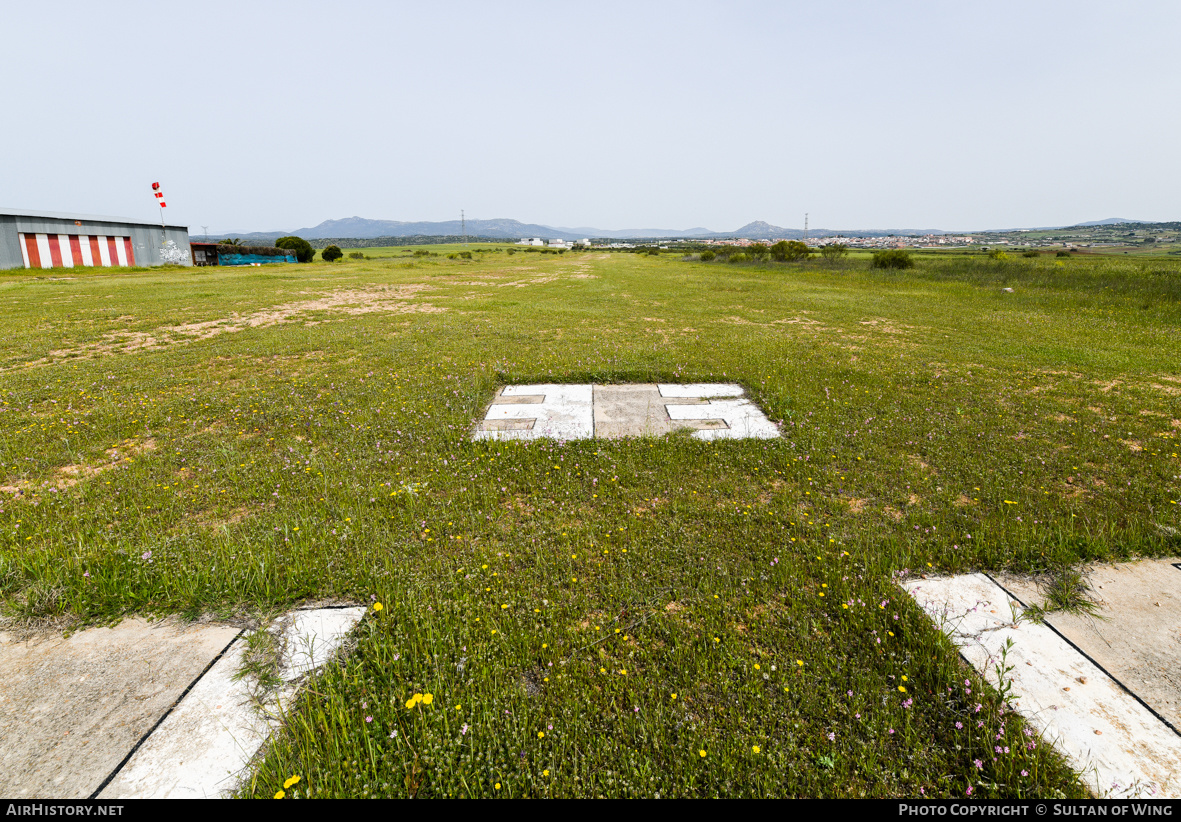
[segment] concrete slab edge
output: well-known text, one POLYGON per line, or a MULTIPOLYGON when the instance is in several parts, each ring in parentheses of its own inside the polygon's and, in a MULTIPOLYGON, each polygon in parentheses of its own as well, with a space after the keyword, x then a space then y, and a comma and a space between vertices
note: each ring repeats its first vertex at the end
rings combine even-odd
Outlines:
POLYGON ((246 644, 245 632, 241 632, 193 682, 178 701, 140 741, 91 798, 110 799, 159 798, 216 798, 231 795, 271 734, 281 726, 282 715, 293 702, 303 678, 332 660, 347 636, 365 614, 365 606, 340 606, 290 611, 277 622, 284 632, 280 677, 285 683, 263 707, 252 704, 248 682, 237 678, 246 644))
POLYGON ((235 643, 242 638, 244 630, 237 633, 234 637, 207 665, 202 671, 183 691, 168 709, 146 733, 141 737, 127 754, 93 792, 88 798, 89 802, 96 800, 102 792, 148 739, 171 714, 197 684, 226 654, 235 643))
POLYGON ((1091 659, 1049 627, 1022 619, 1025 607, 985 573, 959 576, 908 581, 902 586, 959 648, 962 657, 994 685, 998 684, 998 660, 1005 659, 1005 676, 1013 686, 1012 706, 1050 743, 1062 753, 1098 796, 1109 798, 1181 798, 1181 736, 1091 659))
MULTIPOLYGON (((1089 661, 1109 678, 1130 697, 1136 701, 1181 739, 1181 730, 1162 715, 1090 655, 1056 628, 1048 619, 1044 624, 1064 642, 1089 661)), ((1028 605, 998 580, 990 574, 985 573, 984 576, 991 580, 1013 600, 1019 603, 1023 609, 1028 609, 1028 605)))

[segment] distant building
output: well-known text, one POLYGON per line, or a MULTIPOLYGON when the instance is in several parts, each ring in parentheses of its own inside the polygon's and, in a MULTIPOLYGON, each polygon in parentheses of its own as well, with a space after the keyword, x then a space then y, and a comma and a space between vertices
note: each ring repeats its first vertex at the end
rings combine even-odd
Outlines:
POLYGON ((165 264, 191 265, 188 227, 168 226, 122 218, 10 209, 0 209, 0 269, 24 268, 41 269, 49 268, 151 266, 165 264))

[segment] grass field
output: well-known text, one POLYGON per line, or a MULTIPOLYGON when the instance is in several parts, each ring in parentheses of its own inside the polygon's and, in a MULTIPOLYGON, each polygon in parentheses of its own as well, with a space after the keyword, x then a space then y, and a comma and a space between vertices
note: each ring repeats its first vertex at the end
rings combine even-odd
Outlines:
POLYGON ((0 405, 0 599, 14 625, 61 628, 144 612, 256 620, 300 602, 364 602, 372 606, 346 659, 311 683, 244 793, 270 798, 295 774, 286 796, 1079 796, 1078 779, 972 671, 894 583, 908 574, 1006 568, 1031 572, 1086 561, 1175 553, 1181 548, 1181 262, 1102 258, 993 260, 927 255, 908 273, 872 272, 861 258, 841 266, 703 263, 673 255, 476 253, 471 261, 413 256, 392 248, 388 259, 246 269, 220 268, 5 274, 0 405), (688 438, 501 444, 467 438, 495 388, 509 382, 738 381, 783 429, 783 440, 704 443, 688 438))

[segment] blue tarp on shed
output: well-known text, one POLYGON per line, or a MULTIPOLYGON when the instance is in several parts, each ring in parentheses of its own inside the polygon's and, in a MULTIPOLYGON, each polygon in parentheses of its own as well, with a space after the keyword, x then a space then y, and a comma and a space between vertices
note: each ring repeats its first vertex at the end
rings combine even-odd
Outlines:
POLYGON ((295 263, 297 258, 293 255, 284 256, 272 255, 244 254, 218 254, 219 265, 226 266, 231 266, 259 264, 286 263, 295 263))

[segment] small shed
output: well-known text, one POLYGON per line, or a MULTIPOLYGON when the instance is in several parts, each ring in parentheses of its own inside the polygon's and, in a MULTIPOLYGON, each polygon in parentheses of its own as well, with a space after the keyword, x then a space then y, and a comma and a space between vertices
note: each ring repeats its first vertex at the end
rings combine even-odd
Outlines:
POLYGON ((295 263, 297 259, 293 250, 273 247, 230 245, 225 244, 192 242, 191 245, 193 264, 199 266, 240 266, 285 263, 295 263))
POLYGON ((194 266, 214 266, 218 265, 217 244, 204 242, 190 242, 192 257, 194 266))

